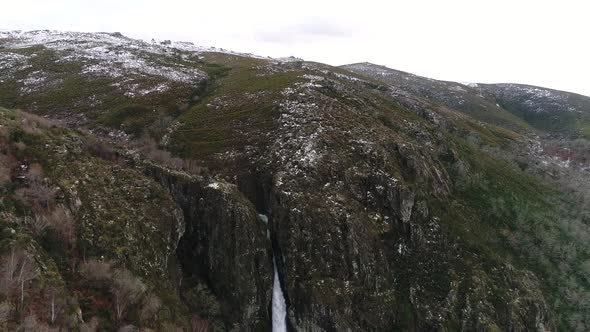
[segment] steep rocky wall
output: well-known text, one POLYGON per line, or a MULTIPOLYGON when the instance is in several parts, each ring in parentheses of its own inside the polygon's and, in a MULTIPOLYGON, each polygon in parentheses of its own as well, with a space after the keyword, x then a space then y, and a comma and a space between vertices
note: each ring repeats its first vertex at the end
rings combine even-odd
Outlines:
POLYGON ((552 318, 534 275, 517 269, 460 237, 448 205, 452 201, 454 181, 445 164, 462 162, 460 153, 450 151, 441 138, 431 134, 424 123, 401 122, 405 127, 376 126, 374 114, 329 99, 310 90, 301 90, 329 106, 319 107, 297 95, 282 103, 279 123, 283 128, 275 132, 267 147, 258 147, 260 159, 237 154, 224 161, 218 175, 227 181, 214 181, 153 169, 149 172, 168 188, 184 212, 187 228, 178 252, 186 275, 196 277, 209 287, 220 303, 224 321, 240 329, 269 328, 268 308, 272 281, 272 252, 274 252, 288 310, 288 326, 294 331, 380 331, 397 330, 412 331, 455 330, 553 330, 552 318), (258 212, 267 215, 270 229, 270 241, 266 239, 267 226, 257 219, 258 212))
MULTIPOLYGON (((272 288, 272 255, 274 251, 288 309, 288 327, 295 331, 379 331, 396 329, 418 331, 447 330, 553 330, 551 317, 535 276, 466 249, 448 234, 444 221, 437 217, 424 193, 402 183, 389 183, 382 175, 359 172, 346 177, 346 181, 330 189, 303 192, 302 187, 285 173, 278 171, 271 184, 265 183, 262 192, 253 189, 252 183, 262 180, 257 177, 237 180, 251 197, 247 198, 238 188, 223 181, 212 181, 166 170, 153 166, 145 171, 167 188, 184 213, 187 228, 179 245, 178 256, 188 282, 204 284, 209 288, 221 307, 221 317, 226 329, 251 330, 270 330, 270 292, 272 288), (260 219, 252 201, 261 196, 270 229, 260 219)), ((422 168, 434 162, 422 163, 418 149, 403 149, 403 173, 411 179, 413 173, 421 173, 423 178, 445 178, 442 173, 422 168)), ((448 180, 436 183, 444 197, 443 184, 449 185, 448 180)), ((315 180, 328 180, 316 174, 315 180)))
POLYGON ((189 288, 205 284, 221 307, 220 317, 208 317, 214 319, 219 318, 223 321, 226 329, 235 329, 243 331, 270 330, 270 306, 273 277, 271 244, 267 236, 267 225, 261 221, 253 204, 240 193, 235 186, 221 181, 210 182, 198 177, 190 177, 184 174, 171 172, 154 166, 147 169, 147 173, 168 188, 176 204, 183 210, 186 226, 186 230, 179 244, 177 255, 189 288))
MULTIPOLYGON (((451 234, 446 220, 433 208, 429 194, 412 188, 407 182, 389 183, 377 175, 358 173, 349 175, 345 181, 317 187, 309 182, 307 187, 299 187, 288 180, 289 175, 275 176, 275 186, 271 192, 269 209, 278 267, 285 290, 291 328, 298 331, 389 331, 484 330, 541 331, 553 329, 551 314, 534 275, 519 270, 469 246, 451 234)), ((427 173, 424 164, 416 162, 402 173, 427 173)), ((406 157, 419 160, 419 153, 415 150, 407 150, 406 157)), ((314 181, 329 183, 328 179, 315 175, 314 181)), ((438 173, 434 171, 424 179, 436 177, 438 173)))

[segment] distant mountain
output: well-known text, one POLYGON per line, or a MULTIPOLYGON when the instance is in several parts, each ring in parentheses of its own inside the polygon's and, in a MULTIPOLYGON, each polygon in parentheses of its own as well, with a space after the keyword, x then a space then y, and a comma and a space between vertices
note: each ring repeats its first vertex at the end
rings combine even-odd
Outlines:
POLYGON ((407 73, 368 63, 361 63, 342 66, 342 68, 365 75, 392 85, 407 92, 427 98, 435 103, 444 105, 463 112, 477 119, 510 128, 523 130, 530 126, 536 129, 541 133, 556 134, 589 138, 590 118, 590 97, 538 87, 514 84, 494 84, 458 83, 435 80, 407 73))
POLYGON ((590 98, 582 95, 532 86, 511 84, 496 84, 492 85, 479 85, 480 92, 491 98, 495 99, 500 106, 524 120, 538 130, 545 133, 590 138, 590 98))
POLYGON ((147 330, 211 330, 268 331, 284 325, 290 331, 583 331, 590 327, 590 244, 590 145, 588 133, 589 98, 548 89, 508 84, 466 84, 438 81, 367 63, 336 67, 295 58, 273 59, 171 41, 147 43, 114 33, 34 32, 0 32, 0 286, 0 329, 147 330))

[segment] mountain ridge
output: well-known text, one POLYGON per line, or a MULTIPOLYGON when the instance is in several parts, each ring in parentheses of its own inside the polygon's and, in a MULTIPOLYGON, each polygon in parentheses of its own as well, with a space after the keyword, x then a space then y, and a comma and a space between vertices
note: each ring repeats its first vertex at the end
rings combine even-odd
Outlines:
MULTIPOLYGON (((45 29, 37 30, 26 30, 0 29, 0 34, 3 34, 5 39, 8 35, 21 34, 44 33, 59 35, 81 35, 85 34, 90 35, 107 35, 124 38, 129 40, 138 41, 148 44, 190 50, 196 52, 219 52, 262 59, 270 59, 278 61, 305 61, 304 59, 293 56, 273 57, 243 52, 232 51, 212 46, 200 46, 188 41, 174 41, 167 39, 151 39, 151 41, 145 39, 128 37, 118 32, 83 32, 45 29)), ((417 75, 410 72, 392 68, 367 61, 343 64, 333 66, 343 68, 350 66, 362 64, 376 66, 394 70, 403 74, 407 74, 437 81, 452 83, 459 83, 468 86, 475 84, 488 85, 507 85, 546 89, 558 92, 564 92, 590 98, 590 97, 584 94, 556 88, 549 88, 524 82, 519 83, 509 82, 481 83, 483 82, 463 82, 430 78, 426 76, 417 75)))
POLYGON ((12 328, 24 324, 26 307, 39 325, 80 327, 94 320, 104 330, 131 325, 159 330, 205 325, 214 330, 271 330, 273 267, 284 293, 289 331, 380 330, 442 331, 453 330, 584 330, 590 318, 583 309, 590 301, 587 273, 588 246, 590 146, 584 135, 586 98, 530 99, 527 91, 469 87, 458 83, 432 80, 365 63, 340 67, 305 61, 280 61, 231 53, 192 50, 124 41, 122 37, 109 35, 107 42, 94 38, 37 43, 0 38, 1 165, 4 171, 0 209, 7 240, 1 246, 3 258, 13 251, 39 252, 38 266, 52 266, 53 275, 43 274, 27 285, 25 302, 5 292, 0 300, 10 308, 6 324, 12 328), (57 322, 34 304, 35 297, 45 306, 48 279, 60 285, 61 310, 57 322), (46 216, 65 212, 75 232, 68 239, 72 245, 62 250, 51 234, 62 228, 46 216), (575 104, 575 117, 560 111, 554 128, 533 110, 553 105, 566 111, 575 104), (122 311, 115 297, 123 285, 135 295, 122 311), (102 270, 105 277, 96 281, 86 271, 90 268, 102 270), (52 221, 38 232, 30 225, 32 220, 52 221), (159 243, 149 253, 140 250, 149 243, 159 243), (158 313, 153 320, 141 312, 158 313))

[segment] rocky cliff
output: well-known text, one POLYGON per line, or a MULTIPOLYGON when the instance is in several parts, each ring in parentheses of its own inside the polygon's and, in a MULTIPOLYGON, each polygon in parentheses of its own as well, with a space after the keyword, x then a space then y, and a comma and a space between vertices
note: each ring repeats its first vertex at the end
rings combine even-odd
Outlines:
MULTIPOLYGON (((585 330, 589 318, 582 308, 590 301, 587 285, 587 187, 564 183, 562 174, 583 178, 588 169, 584 131, 558 131, 538 125, 521 105, 543 108, 544 103, 508 94, 506 86, 478 86, 436 81, 370 64, 357 64, 339 68, 311 62, 263 58, 177 43, 145 43, 114 34, 39 33, 4 33, 0 39, 1 86, 0 104, 45 116, 39 117, 22 111, 2 110, 3 141, 2 228, 28 241, 4 240, 4 258, 17 249, 35 256, 39 271, 51 265, 63 304, 56 320, 36 303, 48 303, 45 274, 37 274, 27 288, 27 302, 6 291, 0 298, 9 310, 4 321, 12 328, 30 322, 55 326, 113 328, 124 326, 162 330, 171 328, 254 331, 272 330, 273 261, 287 306, 286 325, 292 331, 526 331, 585 330), (45 219, 63 207, 72 231, 66 248, 53 249, 64 237, 47 237, 63 226, 54 217, 38 232, 29 221, 45 219), (50 197, 29 193, 40 184, 55 191, 50 197), (564 155, 564 145, 577 153, 564 155), (563 156, 572 159, 565 167, 563 156)), ((585 118, 589 98, 578 96, 574 101, 551 99, 562 108, 572 107, 585 118)))

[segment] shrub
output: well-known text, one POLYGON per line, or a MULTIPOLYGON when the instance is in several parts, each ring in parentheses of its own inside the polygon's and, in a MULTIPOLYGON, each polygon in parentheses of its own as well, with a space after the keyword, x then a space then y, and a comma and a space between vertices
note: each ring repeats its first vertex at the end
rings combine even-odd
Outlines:
POLYGON ((162 324, 162 331, 175 332, 184 332, 184 330, 180 327, 174 324, 169 322, 166 322, 162 324))
POLYGON ((12 304, 6 301, 1 303, 0 304, 0 329, 4 327, 1 325, 5 323, 10 319, 10 315, 13 309, 13 308, 12 304))
POLYGON ((44 217, 47 224, 54 228, 56 232, 59 237, 65 244, 70 245, 75 241, 75 224, 74 220, 72 216, 67 209, 61 206, 58 206, 52 210, 51 213, 44 217))
POLYGON ((21 127, 23 131, 30 134, 37 135, 41 133, 41 129, 47 129, 55 127, 57 123, 49 119, 42 117, 29 113, 21 111, 17 111, 21 120, 21 127))
POLYGON ((109 262, 105 262, 94 260, 88 260, 80 265, 80 272, 82 276, 89 280, 101 281, 110 280, 113 275, 112 268, 112 264, 109 262))
POLYGON ((49 208, 53 203, 55 196, 56 190, 38 181, 31 181, 28 187, 21 188, 15 191, 15 194, 22 200, 30 204, 35 212, 40 212, 49 208))
POLYGON ((43 170, 41 165, 37 163, 34 163, 29 166, 28 172, 27 170, 27 178, 28 178, 30 182, 41 182, 43 177, 43 170))
POLYGON ((14 145, 18 151, 24 151, 26 148, 27 147, 25 143, 21 141, 14 143, 14 145))
POLYGON ((57 332, 60 330, 56 328, 51 328, 42 322, 39 322, 34 314, 31 314, 26 317, 23 322, 22 326, 22 330, 25 332, 57 332))
POLYGON ((132 332, 137 331, 137 329, 134 325, 130 324, 123 326, 118 329, 118 332, 132 332))
POLYGON ((98 331, 99 323, 99 321, 97 317, 92 317, 88 322, 80 324, 79 328, 80 330, 80 332, 94 332, 98 331))
POLYGON ((146 322, 155 318, 162 304, 159 298, 153 294, 149 294, 144 298, 142 307, 140 311, 140 317, 142 321, 146 322))
POLYGON ((0 186, 6 184, 11 181, 11 176, 12 170, 15 166, 16 164, 16 160, 13 156, 2 154, 0 154, 0 186))
POLYGON ((36 278, 39 273, 35 262, 32 256, 27 252, 18 248, 12 247, 9 253, 3 256, 1 260, 0 271, 0 292, 9 298, 20 297, 18 302, 22 305, 24 303, 25 295, 25 285, 30 281, 36 278))
POLYGON ((103 160, 115 163, 122 164, 123 162, 118 152, 111 146, 103 142, 99 141, 95 139, 90 139, 85 142, 85 150, 89 152, 90 154, 103 160))

